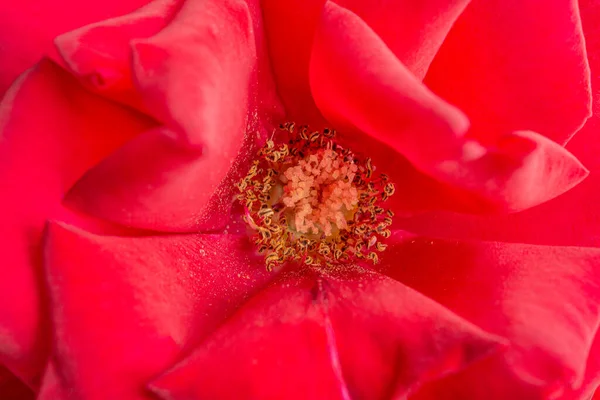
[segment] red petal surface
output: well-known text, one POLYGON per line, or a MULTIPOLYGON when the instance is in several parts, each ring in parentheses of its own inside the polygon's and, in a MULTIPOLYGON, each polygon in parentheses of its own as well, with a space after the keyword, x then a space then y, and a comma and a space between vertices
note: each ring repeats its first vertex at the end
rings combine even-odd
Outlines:
POLYGON ((361 270, 323 276, 309 274, 284 276, 251 300, 198 348, 192 356, 152 384, 153 390, 166 399, 308 399, 376 399, 401 398, 422 381, 458 370, 497 348, 499 339, 480 330, 410 289, 383 276, 361 270))
POLYGON ((134 87, 131 68, 131 40, 136 39, 146 38, 154 35, 166 26, 178 9, 179 0, 161 0, 154 1, 132 13, 92 24, 64 34, 56 38, 55 42, 60 55, 57 61, 62 62, 90 89, 116 100, 123 102, 139 109, 145 110, 144 101, 134 87))
POLYGON ((33 391, 25 385, 22 381, 18 379, 4 368, 0 366, 0 394, 5 398, 11 400, 31 400, 35 399, 35 395, 33 391))
MULTIPOLYGON (((566 390, 579 387, 584 378, 587 359, 600 319, 600 276, 596 268, 600 259, 600 251, 593 249, 566 247, 553 247, 487 242, 461 242, 403 236, 399 235, 396 242, 385 252, 385 258, 393 260, 393 267, 386 270, 388 274, 419 291, 487 331, 507 338, 512 346, 503 354, 481 367, 466 372, 462 382, 447 389, 449 398, 487 399, 538 398, 543 394, 556 396, 566 390), (536 397, 525 397, 522 391, 536 393, 536 397), (498 392, 490 394, 488 387, 498 388, 498 392), (482 397, 485 392, 491 397, 482 397)), ((442 388, 439 393, 446 391, 445 383, 440 383, 442 388)))
POLYGON ((593 170, 589 177, 576 187, 557 198, 536 207, 514 214, 490 216, 480 216, 442 212, 432 212, 395 220, 396 226, 419 234, 458 239, 490 240, 519 243, 570 246, 589 246, 598 247, 600 243, 600 215, 598 205, 600 201, 600 176, 593 170))
MULTIPOLYGON (((418 169, 439 180, 471 192, 473 196, 497 209, 515 211, 530 207, 552 198, 571 188, 584 178, 587 172, 577 159, 557 144, 534 132, 514 132, 503 136, 488 149, 462 137, 468 128, 468 121, 463 114, 428 91, 389 50, 368 26, 353 13, 332 3, 327 3, 315 41, 311 61, 311 85, 317 103, 326 117, 337 122, 336 126, 355 127, 403 154, 418 169)), ((381 160, 383 171, 390 160, 381 160)))
POLYGON ((497 137, 514 130, 534 130, 561 144, 565 143, 581 126, 590 114, 589 70, 576 0, 553 2, 540 2, 536 0, 492 0, 488 1, 473 1, 458 19, 435 58, 424 82, 435 92, 468 114, 478 139, 493 142, 497 137))
POLYGON ((4 1, 0 5, 0 47, 2 51, 2 61, 0 65, 0 98, 14 80, 23 72, 34 65, 46 54, 54 54, 53 41, 57 35, 96 21, 109 18, 129 12, 145 4, 149 0, 107 0, 96 2, 89 2, 74 0, 26 0, 17 2, 4 1))
POLYGON ((245 2, 231 0, 227 2, 209 1, 203 3, 186 2, 168 26, 150 39, 133 41, 133 73, 135 82, 151 114, 166 125, 162 128, 144 134, 108 158, 78 182, 68 196, 67 201, 73 208, 125 225, 161 231, 194 231, 225 226, 234 195, 233 184, 239 177, 253 151, 251 146, 257 134, 267 135, 264 121, 277 109, 273 91, 269 93, 268 69, 260 73, 261 83, 257 83, 257 69, 263 65, 257 61, 257 40, 252 13, 245 2))
POLYGON ((287 117, 300 123, 318 124, 324 121, 314 103, 308 80, 309 63, 314 33, 320 18, 321 10, 327 0, 261 0, 270 59, 278 89, 286 109, 287 117))
POLYGON ((252 257, 247 238, 225 235, 180 235, 128 238, 95 235, 60 224, 50 224, 46 247, 46 278, 50 293, 54 339, 52 363, 58 374, 59 388, 42 389, 42 393, 53 393, 42 398, 50 400, 71 398, 102 399, 135 399, 148 398, 144 388, 145 382, 163 371, 191 346, 212 330, 247 297, 260 288, 272 275, 265 272, 262 258, 252 257))
POLYGON ((348 9, 358 16, 384 41, 386 45, 403 64, 419 79, 423 78, 430 64, 453 24, 471 0, 441 0, 401 1, 391 2, 383 0, 370 1, 352 0, 337 0, 335 3, 348 9))
POLYGON ((140 116, 105 101, 82 90, 74 79, 50 62, 45 61, 25 74, 6 95, 0 106, 0 182, 2 222, 0 226, 0 249, 2 256, 2 276, 0 283, 0 362, 34 388, 45 363, 45 342, 48 337, 41 309, 45 294, 40 285, 41 256, 40 241, 45 220, 52 217, 81 222, 81 219, 66 212, 60 205, 64 193, 85 171, 127 140, 150 126, 149 122, 140 116))
POLYGON ((399 227, 422 234, 458 238, 466 238, 551 245, 600 246, 600 169, 600 150, 598 136, 600 129, 600 81, 598 80, 600 68, 600 5, 596 0, 580 1, 583 27, 585 33, 588 58, 591 70, 592 84, 594 95, 594 114, 568 144, 567 149, 573 153, 591 172, 589 177, 579 185, 561 196, 535 208, 506 216, 483 217, 444 213, 430 213, 403 220, 396 220, 399 227))

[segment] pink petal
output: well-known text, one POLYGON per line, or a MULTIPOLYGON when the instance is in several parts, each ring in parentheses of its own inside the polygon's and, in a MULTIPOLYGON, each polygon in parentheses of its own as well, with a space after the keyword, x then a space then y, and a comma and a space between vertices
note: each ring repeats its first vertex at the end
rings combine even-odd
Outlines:
POLYGON ((417 1, 403 0, 391 2, 381 0, 368 2, 357 0, 339 0, 334 3, 346 8, 354 13, 364 21, 377 34, 400 61, 419 79, 423 78, 430 64, 453 24, 471 0, 427 0, 417 1))
POLYGON ((50 61, 44 61, 20 78, 6 95, 0 105, 0 183, 2 219, 0 238, 3 268, 0 280, 0 362, 34 389, 39 383, 39 377, 46 362, 47 330, 42 290, 39 284, 41 268, 39 244, 45 220, 53 217, 81 223, 83 219, 67 212, 60 205, 64 193, 88 169, 124 142, 150 126, 149 120, 90 94, 80 88, 76 81, 50 61))
MULTIPOLYGON (((139 137, 108 158, 77 183, 67 198, 68 204, 78 210, 128 226, 163 231, 197 231, 201 229, 214 229, 225 225, 234 195, 233 182, 237 181, 254 151, 252 145, 258 135, 267 135, 265 127, 277 110, 274 95, 268 83, 258 83, 257 41, 261 38, 254 35, 253 15, 246 3, 232 0, 227 2, 214 1, 185 3, 170 25, 151 38, 133 41, 133 74, 136 85, 150 113, 165 125, 139 137)), ((267 79, 262 70, 261 79, 267 79)))
MULTIPOLYGON (((59 388, 53 388, 47 399, 77 398, 96 399, 145 399, 144 383, 168 367, 191 346, 209 333, 250 295, 261 287, 272 275, 265 272, 263 259, 250 256, 249 242, 241 236, 181 235, 129 238, 95 235, 61 224, 50 224, 46 246, 46 278, 50 294, 54 335, 52 365, 58 373, 59 388)), ((41 393, 50 393, 44 388, 41 393)))
MULTIPOLYGON (((315 40, 311 61, 311 85, 316 102, 326 117, 351 130, 357 128, 401 153, 419 170, 441 181, 467 191, 490 208, 512 211, 522 210, 550 199, 577 185, 587 174, 587 170, 568 152, 553 142, 534 132, 513 132, 500 137, 492 147, 486 148, 464 136, 468 128, 468 120, 460 111, 438 98, 417 80, 363 21, 351 12, 332 3, 327 3, 315 40)), ((383 169, 394 161, 377 158, 383 169)))
POLYGON ((533 398, 506 394, 526 388, 536 393, 557 394, 566 390, 578 388, 583 382, 587 358, 600 320, 600 277, 597 271, 600 260, 600 252, 595 249, 564 247, 553 247, 487 242, 463 242, 411 237, 399 235, 392 246, 386 251, 383 263, 390 262, 385 272, 436 301, 488 332, 506 337, 512 347, 480 371, 464 372, 469 376, 479 377, 469 385, 458 385, 464 399, 488 398, 469 393, 483 393, 487 385, 506 388, 496 398, 533 398))
POLYGON ((582 125, 590 115, 590 79, 579 15, 577 1, 541 2, 534 0, 493 0, 489 1, 473 1, 453 27, 432 64, 425 81, 432 90, 459 107, 468 114, 480 140, 493 141, 505 132, 519 130, 534 130, 561 144, 565 143, 582 125))
POLYGON ((476 328, 412 290, 380 275, 357 270, 322 276, 306 273, 303 277, 293 274, 279 280, 251 300, 198 348, 193 355, 151 385, 152 389, 164 399, 320 399, 401 398, 422 381, 458 370, 497 348, 499 339, 476 328))
POLYGON ((129 12, 143 5, 149 0, 109 0, 94 2, 90 2, 75 0, 26 0, 17 2, 4 1, 0 5, 0 47, 2 51, 2 61, 0 65, 0 98, 19 75, 39 61, 45 54, 55 54, 52 42, 55 37, 62 33, 93 22, 129 12))

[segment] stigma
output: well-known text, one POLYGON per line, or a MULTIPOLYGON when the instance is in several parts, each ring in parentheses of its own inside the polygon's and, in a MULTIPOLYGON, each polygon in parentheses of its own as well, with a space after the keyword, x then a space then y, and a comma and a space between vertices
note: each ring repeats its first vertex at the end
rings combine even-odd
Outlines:
POLYGON ((382 241, 391 235, 389 228, 392 222, 393 212, 381 205, 396 191, 385 174, 375 174, 375 169, 369 158, 361 159, 351 151, 336 144, 334 130, 311 131, 307 125, 297 126, 293 123, 284 123, 279 128, 287 139, 277 144, 270 138, 259 151, 247 174, 237 185, 240 192, 238 198, 244 208, 244 219, 250 229, 259 253, 264 254, 267 270, 280 269, 286 262, 297 262, 311 266, 333 267, 345 264, 356 263, 362 260, 377 263, 379 253, 385 250, 386 246, 382 241))

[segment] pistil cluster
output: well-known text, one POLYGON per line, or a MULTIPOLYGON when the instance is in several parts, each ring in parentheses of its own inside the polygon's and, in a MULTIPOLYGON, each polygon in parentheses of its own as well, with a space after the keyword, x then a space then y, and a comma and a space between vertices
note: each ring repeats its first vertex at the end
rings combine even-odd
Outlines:
POLYGON ((271 270, 281 267, 284 263, 293 261, 308 265, 329 267, 356 262, 362 259, 378 263, 378 253, 385 250, 386 246, 381 240, 389 237, 393 212, 381 206, 394 192, 394 186, 385 174, 376 174, 369 158, 362 160, 349 150, 334 143, 335 130, 311 131, 307 125, 297 126, 292 122, 280 125, 285 141, 277 144, 270 138, 259 151, 248 173, 238 184, 239 193, 238 198, 244 206, 244 219, 253 232, 253 239, 260 253, 265 254, 266 269, 271 270))

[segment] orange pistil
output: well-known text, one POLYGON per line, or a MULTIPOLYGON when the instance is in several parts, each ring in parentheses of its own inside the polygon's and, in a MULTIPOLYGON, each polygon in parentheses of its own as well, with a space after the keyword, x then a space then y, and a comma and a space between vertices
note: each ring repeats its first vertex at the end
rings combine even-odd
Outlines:
POLYGON ((370 159, 362 160, 333 142, 335 131, 328 130, 310 132, 307 126, 300 126, 296 131, 294 123, 286 123, 279 127, 289 135, 288 143, 277 145, 270 139, 258 153, 259 158, 255 160, 247 175, 237 184, 240 191, 239 199, 245 207, 244 219, 254 232, 254 240, 260 253, 265 253, 266 269, 271 270, 288 261, 295 261, 314 266, 332 266, 354 262, 358 259, 368 259, 375 263, 379 262, 377 253, 385 250, 386 245, 381 242, 381 238, 389 237, 392 212, 378 205, 394 194, 394 184, 387 182, 387 175, 381 174, 375 179, 370 159))

